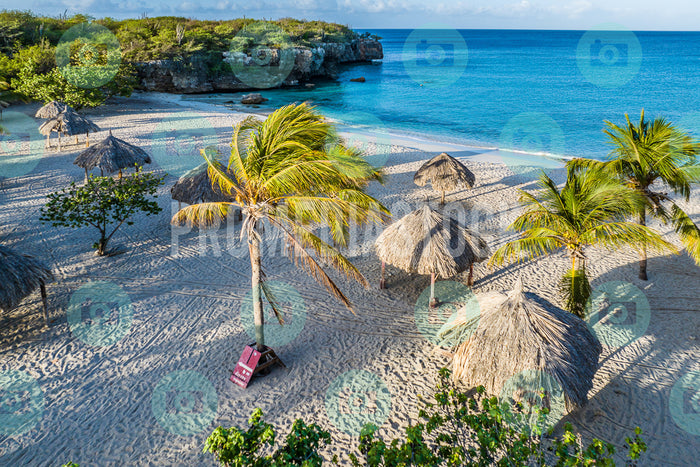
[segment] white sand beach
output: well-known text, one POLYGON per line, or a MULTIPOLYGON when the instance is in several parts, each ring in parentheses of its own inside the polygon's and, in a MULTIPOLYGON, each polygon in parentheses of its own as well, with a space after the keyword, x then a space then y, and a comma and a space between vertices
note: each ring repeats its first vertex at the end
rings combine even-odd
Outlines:
MULTIPOLYGON (((156 95, 137 94, 85 112, 103 131, 90 136, 92 143, 112 134, 145 149, 155 159, 147 169, 170 173, 159 191, 160 216, 137 216, 134 226, 123 226, 109 245, 120 253, 105 258, 94 255, 95 230, 54 228, 38 221, 47 194, 84 179, 84 171, 72 163, 84 145, 68 145, 62 152, 46 151, 31 171, 0 181, 0 243, 47 261, 57 278, 48 286, 50 326, 45 328, 38 291, 13 311, 0 314, 0 369, 27 372, 42 390, 43 408, 25 433, 9 437, 0 430, 0 465, 57 466, 69 461, 84 465, 215 465, 213 456, 201 453, 206 438, 216 426, 244 426, 256 406, 285 436, 295 418, 318 424, 332 433, 333 446, 324 453, 329 460, 335 453, 345 462, 347 449, 356 445, 353 410, 334 411, 334 397, 370 387, 365 414, 382 416, 380 434, 395 438, 418 416, 418 395, 431 395, 438 369, 450 363, 416 324, 416 313, 426 313, 417 303, 431 283, 428 276, 411 275, 387 266, 387 289, 379 290, 380 263, 372 247, 378 229, 356 232, 346 254, 372 284, 369 289, 333 273, 334 278, 356 307, 354 315, 284 256, 275 241, 264 252, 263 267, 269 279, 277 283, 294 312, 289 329, 270 323, 266 329, 272 346, 287 366, 255 379, 245 391, 227 379, 245 346, 253 341, 244 330, 250 321, 241 317, 241 306, 250 290, 250 266, 246 247, 239 242, 240 223, 203 234, 169 225, 178 205, 170 200, 170 189, 183 168, 167 159, 170 149, 162 137, 175 129, 185 144, 194 131, 186 121, 197 120, 223 150, 230 141, 232 125, 245 117, 224 108, 186 103, 156 95), (114 339, 90 344, 71 331, 66 312, 85 290, 93 290, 122 305, 123 332, 114 339), (205 413, 184 426, 177 415, 184 410, 169 392, 190 391, 195 413, 205 413), (195 372, 202 377, 164 392, 161 381, 173 372, 195 372), (344 392, 335 380, 348 371, 362 371, 368 386, 351 386, 344 392), (376 391, 379 379, 389 392, 376 391)), ((587 406, 565 417, 586 440, 597 437, 615 444, 621 454, 625 438, 639 425, 649 448, 639 465, 696 466, 700 443, 700 416, 689 403, 680 407, 671 396, 674 385, 691 395, 700 388, 682 386, 683 375, 700 371, 700 270, 687 255, 649 256, 649 282, 637 280, 637 255, 631 251, 588 250, 588 270, 594 290, 618 280, 640 289, 650 308, 638 303, 630 320, 646 321, 637 339, 621 347, 605 345, 587 406)), ((378 161, 385 159, 386 183, 368 188, 398 218, 440 195, 413 184, 413 174, 426 160, 445 150, 463 162, 476 176, 476 188, 447 194, 448 208, 464 214, 467 223, 486 238, 493 251, 514 235, 504 229, 519 215, 518 189, 534 189, 534 175, 502 163, 503 154, 401 138, 349 135, 350 139, 365 140, 378 161)), ((563 254, 504 268, 476 265, 474 291, 508 290, 520 276, 526 289, 562 306, 557 282, 570 263, 563 254)), ((695 188, 690 203, 681 203, 696 223, 700 223, 700 188, 695 188)), ((466 273, 438 286, 438 292, 466 286, 466 273)), ((27 105, 9 109, 32 116, 37 106, 27 105)), ((653 225, 680 246, 670 227, 653 225)), ((563 183, 563 170, 551 168, 556 180, 563 183)))

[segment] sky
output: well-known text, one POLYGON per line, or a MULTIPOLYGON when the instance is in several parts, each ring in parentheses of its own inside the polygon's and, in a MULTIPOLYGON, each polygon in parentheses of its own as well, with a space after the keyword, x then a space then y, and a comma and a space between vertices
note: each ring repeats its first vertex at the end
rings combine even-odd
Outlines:
POLYGON ((700 30, 700 0, 547 0, 2 0, 2 8, 11 9, 31 10, 37 13, 52 15, 82 13, 97 17, 111 16, 115 18, 169 15, 205 19, 226 19, 244 16, 259 19, 274 19, 285 17, 331 21, 362 29, 439 27, 462 29, 564 29, 587 30, 603 24, 620 25, 629 30, 700 30))

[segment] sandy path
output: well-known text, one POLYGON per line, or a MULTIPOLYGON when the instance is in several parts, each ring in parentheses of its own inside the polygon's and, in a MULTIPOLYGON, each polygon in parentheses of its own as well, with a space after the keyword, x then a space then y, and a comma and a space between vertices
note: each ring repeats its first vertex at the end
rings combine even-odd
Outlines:
MULTIPOLYGON (((356 305, 356 316, 345 309, 310 279, 293 268, 277 249, 271 247, 263 260, 266 271, 280 286, 303 324, 297 337, 268 325, 268 333, 289 341, 275 347, 289 369, 277 369, 243 391, 226 379, 245 345, 251 341, 242 326, 241 305, 249 289, 249 266, 246 249, 240 245, 226 246, 239 226, 228 232, 224 226, 209 237, 204 250, 197 232, 181 233, 172 229, 168 221, 173 212, 168 190, 176 178, 169 175, 158 199, 165 210, 159 216, 139 218, 134 226, 123 228, 112 241, 124 253, 100 259, 90 249, 94 234, 91 230, 72 231, 44 226, 37 220, 46 195, 72 181, 82 181, 82 171, 71 163, 80 148, 73 146, 63 153, 47 152, 36 169, 18 178, 5 180, 0 191, 0 242, 46 259, 58 278, 50 287, 51 327, 44 328, 37 293, 16 310, 0 315, 0 371, 16 370, 28 373, 40 385, 45 404, 31 431, 10 438, 0 430, 0 465, 59 465, 70 460, 85 465, 213 465, 212 458, 201 453, 204 440, 215 426, 244 425, 253 408, 262 407, 269 421, 287 430, 296 417, 315 422, 330 430, 335 442, 328 456, 356 443, 355 437, 342 431, 353 423, 348 413, 338 427, 330 420, 325 401, 335 379, 349 370, 364 370, 375 375, 354 389, 372 388, 368 412, 387 413, 381 434, 395 437, 418 414, 417 394, 429 394, 437 369, 446 364, 416 325, 414 317, 417 299, 429 285, 428 277, 410 277, 389 267, 388 290, 378 290, 379 265, 369 242, 378 232, 361 232, 347 253, 373 285, 369 291, 338 277, 339 284, 356 305), (107 281, 119 287, 131 305, 132 321, 122 338, 109 347, 90 346, 72 334, 66 316, 72 296, 90 281, 107 281), (195 371, 210 383, 183 387, 194 390, 194 412, 208 413, 207 396, 212 390, 215 403, 210 417, 194 427, 195 434, 175 435, 170 432, 188 428, 177 421, 160 425, 152 408, 152 397, 161 379, 175 371, 195 371), (212 237, 219 244, 220 255, 211 247, 212 237), (373 385, 380 379, 389 393, 373 385)), ((682 430, 673 420, 670 389, 689 371, 700 371, 700 270, 685 256, 651 258, 649 283, 636 280, 636 259, 631 252, 590 252, 590 272, 594 288, 611 281, 626 281, 642 289, 650 305, 649 326, 637 341, 618 349, 606 347, 587 407, 567 417, 586 437, 599 436, 620 446, 636 424, 642 426, 650 451, 642 465, 694 465, 700 445, 700 428, 697 418, 682 430)), ((533 186, 504 166, 485 163, 466 156, 462 158, 476 174, 479 186, 471 192, 452 195, 447 200, 469 209, 469 221, 495 248, 512 235, 503 230, 517 215, 517 188, 533 186)), ((192 110, 140 96, 89 112, 101 127, 147 149, 163 118, 192 110)), ((414 149, 395 146, 387 163, 387 184, 370 189, 398 216, 418 207, 431 191, 413 186, 412 174, 430 154, 414 149)), ((563 257, 553 257, 502 270, 489 271, 484 265, 477 266, 475 291, 509 288, 520 273, 527 288, 557 302, 557 280, 568 264, 563 257)), ((242 117, 218 109, 199 109, 225 148, 232 124, 242 117)), ((700 222, 700 195, 695 190, 688 210, 700 222)), ((166 398, 166 413, 177 413, 176 400, 166 398)))

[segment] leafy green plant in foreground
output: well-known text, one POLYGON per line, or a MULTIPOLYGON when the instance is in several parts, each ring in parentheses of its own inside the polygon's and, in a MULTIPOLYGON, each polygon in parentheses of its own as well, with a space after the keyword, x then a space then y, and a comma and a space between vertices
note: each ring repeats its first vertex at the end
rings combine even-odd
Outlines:
MULTIPOLYGON (((357 451, 348 454, 350 462, 356 467, 463 466, 613 466, 616 448, 611 444, 595 438, 585 448, 570 424, 564 424, 562 435, 554 436, 552 428, 540 424, 549 412, 547 408, 533 407, 525 408, 520 404, 485 396, 483 386, 470 393, 462 392, 451 383, 449 370, 442 369, 434 396, 419 413, 420 422, 407 426, 405 437, 385 441, 376 434, 378 427, 368 424, 362 430, 357 451), (538 423, 523 424, 523 420, 532 420, 533 412, 537 417, 538 423)), ((319 466, 323 460, 318 451, 331 443, 330 434, 314 424, 308 425, 297 419, 284 443, 274 451, 275 431, 271 424, 265 423, 261 409, 254 409, 249 430, 217 428, 207 440, 204 452, 212 452, 222 465, 240 467, 249 466, 260 467, 290 465, 319 466)), ((641 436, 641 430, 636 428, 633 437, 625 438, 628 450, 626 464, 633 466, 647 447, 641 436)), ((338 463, 338 459, 334 456, 333 463, 338 463)))
POLYGON ((150 173, 138 172, 116 180, 111 177, 90 177, 84 186, 77 186, 73 182, 69 188, 48 195, 49 200, 41 212, 41 220, 50 223, 55 227, 79 228, 85 226, 94 226, 100 233, 100 238, 93 246, 99 255, 105 255, 109 241, 122 224, 133 225, 131 217, 138 212, 143 212, 147 215, 154 215, 162 211, 157 202, 149 199, 148 196, 155 196, 158 186, 163 183, 163 178, 159 178, 150 173))

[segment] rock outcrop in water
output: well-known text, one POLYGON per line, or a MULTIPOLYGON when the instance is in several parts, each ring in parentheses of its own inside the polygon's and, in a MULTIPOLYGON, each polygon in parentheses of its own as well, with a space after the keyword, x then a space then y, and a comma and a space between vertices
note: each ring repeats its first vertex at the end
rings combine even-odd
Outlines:
POLYGON ((314 78, 335 78, 337 74, 337 65, 342 64, 383 59, 383 51, 381 43, 377 40, 366 38, 358 38, 346 43, 322 43, 315 47, 296 47, 285 50, 273 49, 267 50, 263 57, 252 57, 239 54, 224 52, 219 63, 212 69, 210 58, 195 56, 186 61, 182 60, 159 60, 137 63, 136 67, 141 89, 148 91, 189 94, 196 93, 239 91, 273 87, 294 86, 314 78), (251 75, 249 72, 256 69, 256 63, 267 64, 278 67, 279 71, 263 78, 251 75))

